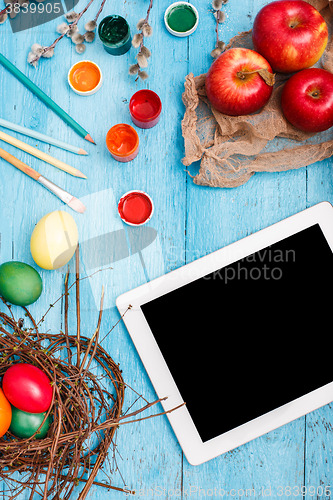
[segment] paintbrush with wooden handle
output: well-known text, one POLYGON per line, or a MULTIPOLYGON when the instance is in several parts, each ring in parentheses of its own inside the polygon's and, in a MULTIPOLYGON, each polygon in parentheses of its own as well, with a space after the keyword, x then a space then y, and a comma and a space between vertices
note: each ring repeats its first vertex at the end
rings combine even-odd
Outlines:
POLYGON ((82 213, 87 209, 82 202, 43 176, 32 168, 27 165, 6 151, 0 148, 0 157, 4 159, 33 179, 35 180, 46 188, 59 198, 70 207, 77 212, 82 213))

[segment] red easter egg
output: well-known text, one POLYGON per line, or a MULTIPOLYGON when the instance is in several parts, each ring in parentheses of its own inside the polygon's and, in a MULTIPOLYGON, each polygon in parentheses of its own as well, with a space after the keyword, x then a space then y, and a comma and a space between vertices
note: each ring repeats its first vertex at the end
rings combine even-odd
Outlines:
POLYGON ((49 379, 45 373, 37 367, 30 364, 19 363, 12 366, 6 371, 3 377, 2 387, 5 395, 12 405, 20 410, 31 413, 41 413, 48 410, 52 400, 52 389, 49 379))

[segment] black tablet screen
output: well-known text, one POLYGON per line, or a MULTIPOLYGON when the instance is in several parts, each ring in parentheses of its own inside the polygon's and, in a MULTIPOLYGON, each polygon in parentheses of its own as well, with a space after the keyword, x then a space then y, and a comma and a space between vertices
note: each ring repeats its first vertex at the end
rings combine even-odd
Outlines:
POLYGON ((272 410, 333 381, 333 370, 330 360, 332 349, 332 309, 333 255, 319 225, 316 224, 262 250, 143 305, 142 310, 202 439, 206 441, 272 410))

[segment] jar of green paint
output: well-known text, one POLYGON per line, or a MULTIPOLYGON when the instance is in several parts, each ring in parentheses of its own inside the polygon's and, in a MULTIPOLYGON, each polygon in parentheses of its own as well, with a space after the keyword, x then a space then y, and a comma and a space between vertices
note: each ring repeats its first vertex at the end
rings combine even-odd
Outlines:
POLYGON ((104 18, 100 23, 98 29, 99 38, 103 44, 105 50, 109 53, 113 55, 117 56, 121 55, 125 53, 130 49, 131 45, 131 35, 129 26, 126 20, 122 17, 118 15, 111 15, 104 18))
POLYGON ((191 4, 187 2, 183 1, 179 1, 174 3, 169 6, 165 12, 164 19, 166 28, 169 32, 175 36, 182 37, 188 36, 193 33, 196 29, 198 25, 199 19, 199 15, 197 9, 191 4))

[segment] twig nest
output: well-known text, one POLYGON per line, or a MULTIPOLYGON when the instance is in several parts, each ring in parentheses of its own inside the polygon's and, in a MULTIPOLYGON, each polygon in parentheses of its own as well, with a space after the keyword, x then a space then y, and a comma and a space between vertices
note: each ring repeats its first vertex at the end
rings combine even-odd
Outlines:
POLYGON ((16 363, 29 363, 40 369, 51 380, 52 394, 51 405, 44 415, 51 424, 49 430, 44 438, 36 435, 37 431, 28 438, 19 438, 9 430, 0 440, 0 451, 1 459, 0 478, 7 482, 15 471, 24 474, 24 482, 15 491, 31 488, 39 481, 39 488, 47 491, 47 497, 53 497, 56 493, 62 498, 69 499, 74 485, 78 483, 82 475, 90 471, 90 476, 85 488, 89 489, 99 469, 107 457, 107 452, 117 428, 116 422, 121 415, 121 411, 124 400, 124 382, 119 367, 98 343, 98 337, 91 339, 84 336, 80 336, 81 361, 78 366, 72 352, 77 346, 77 337, 63 334, 40 334, 38 328, 22 329, 22 323, 16 323, 12 317, 0 312, 1 324, 0 348, 2 356, 0 362, 0 378, 16 363), (87 447, 87 442, 95 432, 100 436, 93 450, 87 447), (92 361, 99 369, 97 378, 95 370, 89 371, 92 361), (45 474, 44 478, 38 476, 45 474))

